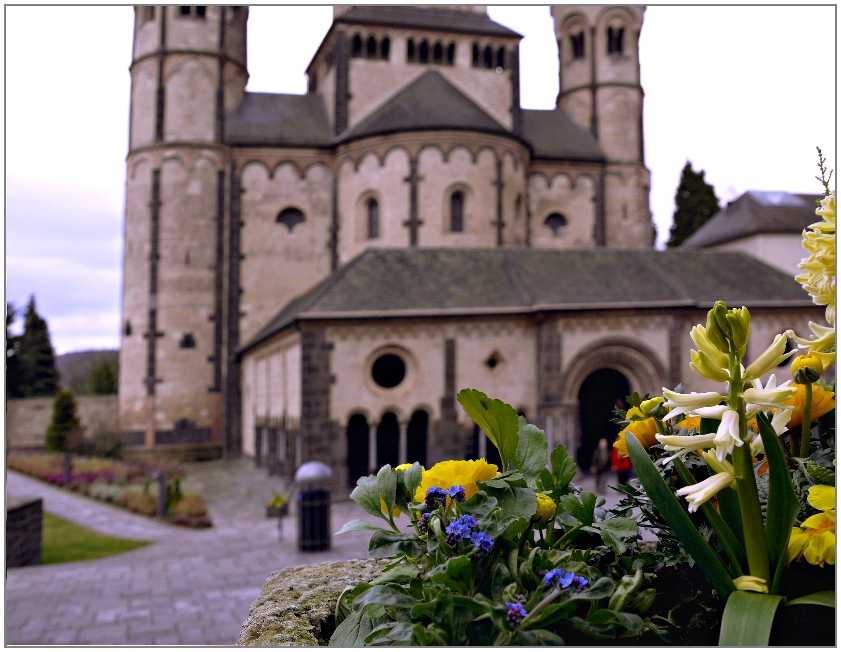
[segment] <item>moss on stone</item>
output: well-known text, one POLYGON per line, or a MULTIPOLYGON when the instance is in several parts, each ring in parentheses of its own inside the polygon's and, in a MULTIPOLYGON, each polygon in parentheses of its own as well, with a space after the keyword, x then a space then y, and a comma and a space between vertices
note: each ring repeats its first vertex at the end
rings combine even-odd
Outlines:
POLYGON ((323 563, 285 568, 270 574, 260 594, 251 607, 248 618, 243 625, 237 645, 244 646, 322 646, 327 645, 335 626, 334 616, 337 599, 345 587, 371 581, 381 573, 387 562, 371 559, 323 563))

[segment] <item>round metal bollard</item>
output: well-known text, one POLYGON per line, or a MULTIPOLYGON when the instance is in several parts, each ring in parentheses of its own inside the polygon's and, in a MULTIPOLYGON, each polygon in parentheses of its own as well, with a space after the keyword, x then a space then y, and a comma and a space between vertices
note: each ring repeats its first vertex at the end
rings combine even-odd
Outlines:
POLYGON ((313 461, 302 464, 295 475, 295 482, 301 489, 296 497, 298 517, 298 546, 300 551, 318 551, 329 550, 331 546, 330 505, 330 493, 328 489, 333 475, 330 467, 322 462, 313 461))

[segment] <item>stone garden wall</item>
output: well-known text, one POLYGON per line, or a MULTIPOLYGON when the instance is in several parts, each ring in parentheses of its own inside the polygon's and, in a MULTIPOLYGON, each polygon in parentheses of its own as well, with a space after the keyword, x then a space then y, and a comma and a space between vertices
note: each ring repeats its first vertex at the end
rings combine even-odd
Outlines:
POLYGON ((9 496, 7 502, 6 535, 6 567, 10 568, 33 565, 41 564, 42 522, 42 498, 18 498, 9 496))
MULTIPOLYGON (((6 401, 6 434, 7 450, 43 449, 47 430, 52 416, 53 397, 14 399, 6 401)), ((77 414, 86 437, 90 438, 98 432, 119 432, 118 395, 105 396, 83 396, 75 398, 77 405, 77 414)))

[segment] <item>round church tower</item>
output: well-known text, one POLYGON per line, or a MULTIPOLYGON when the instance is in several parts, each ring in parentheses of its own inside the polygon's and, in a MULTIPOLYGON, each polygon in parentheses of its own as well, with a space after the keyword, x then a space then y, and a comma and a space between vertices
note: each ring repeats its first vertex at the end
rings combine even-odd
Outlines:
POLYGON ((577 122, 593 134, 606 156, 607 164, 599 182, 603 190, 605 219, 601 232, 595 234, 598 245, 616 249, 652 247, 654 236, 649 205, 650 172, 645 168, 642 113, 644 93, 640 81, 639 43, 645 6, 556 5, 551 8, 558 43, 560 84, 557 105, 562 108, 577 122))
POLYGON ((139 6, 135 8, 135 26, 132 58, 129 145, 127 162, 120 370, 120 404, 121 426, 127 445, 150 445, 222 441, 223 317, 223 265, 225 250, 226 149, 223 144, 224 117, 241 102, 247 80, 246 57, 247 7, 199 6, 139 6))

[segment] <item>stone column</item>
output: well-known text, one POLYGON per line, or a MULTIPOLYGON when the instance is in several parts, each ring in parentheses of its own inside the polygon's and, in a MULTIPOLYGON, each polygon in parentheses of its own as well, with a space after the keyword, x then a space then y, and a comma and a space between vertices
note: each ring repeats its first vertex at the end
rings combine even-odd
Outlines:
POLYGON ((563 404, 558 412, 557 423, 557 428, 555 434, 555 445, 562 444, 566 447, 569 453, 574 456, 580 443, 580 437, 578 420, 579 412, 579 404, 563 404))
POLYGON ((377 435, 376 437, 377 427, 376 423, 369 426, 369 438, 368 443, 369 449, 368 454, 369 474, 374 474, 378 471, 376 467, 377 461, 377 435))
POLYGON ((399 436, 398 463, 403 464, 407 463, 407 431, 408 423, 399 423, 399 436))

